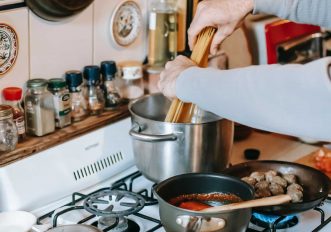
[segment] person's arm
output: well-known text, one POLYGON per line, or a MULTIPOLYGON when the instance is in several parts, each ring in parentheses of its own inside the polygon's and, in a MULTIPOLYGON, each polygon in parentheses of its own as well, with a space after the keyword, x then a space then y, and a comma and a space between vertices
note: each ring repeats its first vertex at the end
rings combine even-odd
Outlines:
POLYGON ((262 13, 270 14, 278 16, 278 17, 295 21, 302 23, 312 24, 322 26, 327 28, 331 28, 331 13, 330 15, 331 7, 331 0, 254 0, 254 5, 253 14, 262 13))
POLYGON ((176 94, 179 99, 186 102, 192 102, 204 109, 226 118, 251 127, 274 132, 301 137, 308 137, 320 140, 331 141, 331 85, 329 69, 329 64, 331 64, 331 58, 324 58, 305 65, 296 64, 288 65, 263 65, 237 69, 227 70, 220 70, 209 68, 205 68, 191 67, 182 72, 176 80, 176 94))

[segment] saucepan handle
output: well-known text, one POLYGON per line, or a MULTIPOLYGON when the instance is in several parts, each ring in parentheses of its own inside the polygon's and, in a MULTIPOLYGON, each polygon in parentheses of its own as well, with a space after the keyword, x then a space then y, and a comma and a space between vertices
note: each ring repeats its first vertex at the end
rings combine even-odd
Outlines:
POLYGON ((177 140, 177 136, 176 135, 172 133, 168 134, 159 134, 153 135, 140 132, 142 131, 141 127, 137 124, 134 124, 134 125, 129 132, 129 133, 134 139, 146 142, 154 142, 171 141, 175 141, 177 140))
POLYGON ((176 222, 179 225, 185 229, 185 232, 200 232, 213 231, 217 231, 222 229, 226 226, 226 222, 224 219, 211 217, 207 218, 200 216, 196 216, 182 215, 177 217, 176 222))

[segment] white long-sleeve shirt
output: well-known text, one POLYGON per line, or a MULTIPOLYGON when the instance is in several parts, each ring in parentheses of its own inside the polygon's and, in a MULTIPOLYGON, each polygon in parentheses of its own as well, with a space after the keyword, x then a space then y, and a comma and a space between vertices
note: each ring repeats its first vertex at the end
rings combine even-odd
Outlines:
POLYGON ((229 70, 221 70, 210 68, 205 68, 191 67, 181 73, 176 82, 176 94, 182 101, 195 103, 203 109, 210 111, 223 117, 245 125, 264 130, 295 136, 312 138, 324 141, 331 141, 331 89, 330 70, 331 58, 325 58, 303 65, 299 64, 281 65, 261 65, 229 70))

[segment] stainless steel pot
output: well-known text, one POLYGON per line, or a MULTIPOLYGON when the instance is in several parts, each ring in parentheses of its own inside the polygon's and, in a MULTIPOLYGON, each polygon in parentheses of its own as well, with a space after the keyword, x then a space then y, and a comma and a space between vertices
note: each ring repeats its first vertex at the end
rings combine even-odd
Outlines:
POLYGON ((225 175, 201 173, 190 173, 172 177, 160 183, 155 187, 154 191, 159 203, 160 218, 164 227, 167 232, 191 232, 195 231, 204 232, 242 232, 246 231, 248 225, 251 217, 251 208, 225 211, 220 213, 208 213, 183 209, 170 204, 168 201, 172 198, 188 194, 215 193, 232 193, 244 200, 250 200, 254 198, 254 190, 249 185, 237 178, 225 175))
POLYGON ((132 127, 130 134, 133 140, 133 146, 136 165, 145 177, 155 182, 159 182, 172 176, 184 173, 195 172, 219 172, 227 167, 230 153, 233 142, 233 122, 221 118, 209 112, 203 112, 201 123, 189 124, 191 123, 169 123, 164 121, 171 102, 161 94, 156 94, 145 96, 133 102, 128 106, 131 113, 132 127))

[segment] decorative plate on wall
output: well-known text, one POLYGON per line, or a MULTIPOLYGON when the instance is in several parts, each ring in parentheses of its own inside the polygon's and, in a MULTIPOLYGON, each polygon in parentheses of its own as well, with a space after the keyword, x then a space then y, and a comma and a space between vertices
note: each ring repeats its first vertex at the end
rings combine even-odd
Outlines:
POLYGON ((142 29, 142 14, 141 10, 139 6, 136 2, 128 0, 130 1, 122 1, 122 3, 117 6, 112 15, 110 22, 110 33, 112 38, 116 45, 124 47, 129 45, 133 43, 137 38, 142 29))
POLYGON ((18 53, 18 38, 16 33, 14 29, 10 26, 6 24, 2 23, 0 23, 0 75, 4 74, 5 73, 10 70, 10 69, 14 64, 16 60, 18 53))

